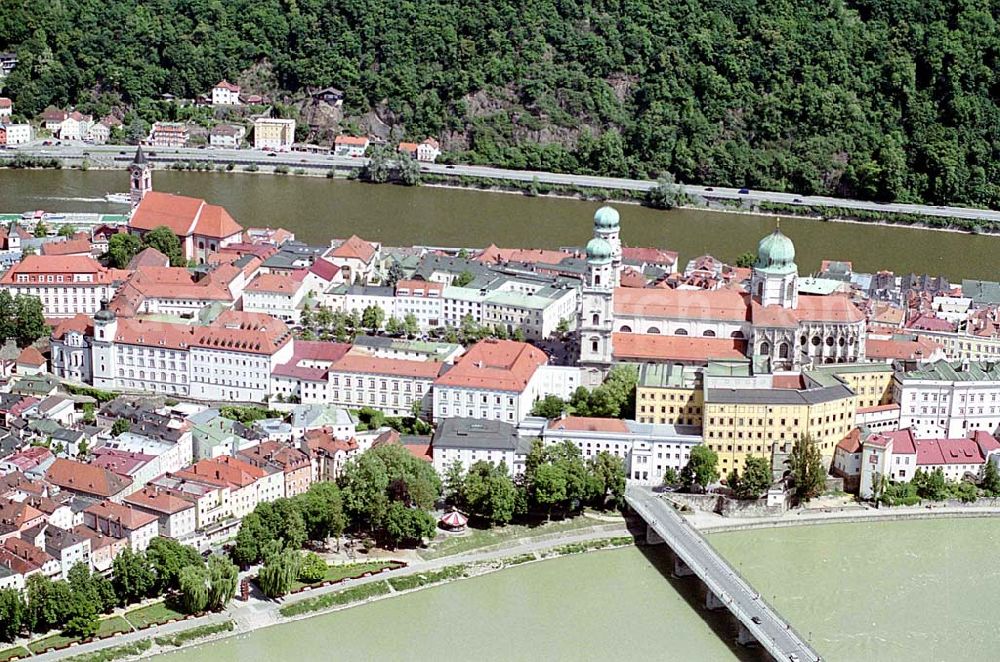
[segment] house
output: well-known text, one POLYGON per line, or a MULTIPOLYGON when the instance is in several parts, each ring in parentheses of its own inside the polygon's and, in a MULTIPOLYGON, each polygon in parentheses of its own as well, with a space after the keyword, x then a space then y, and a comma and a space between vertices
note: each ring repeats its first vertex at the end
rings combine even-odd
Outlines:
POLYGON ((283 119, 262 117, 254 120, 254 148, 260 150, 288 151, 295 141, 295 135, 296 123, 294 119, 283 119))
POLYGON ((243 310, 249 312, 264 313, 288 322, 297 323, 301 312, 300 308, 306 292, 303 280, 305 274, 300 272, 294 275, 272 274, 259 274, 249 283, 244 291, 243 300, 243 310))
POLYGON ((89 256, 55 256, 29 255, 0 277, 0 289, 7 289, 12 296, 23 294, 38 297, 42 303, 46 318, 63 318, 83 314, 93 315, 100 309, 101 301, 111 299, 127 275, 122 271, 105 267, 89 256))
POLYGON ((2 124, 4 119, 9 119, 12 115, 13 103, 11 99, 6 97, 0 97, 0 124, 2 124))
POLYGON ((211 97, 211 101, 212 105, 240 105, 240 87, 223 79, 212 88, 211 97))
POLYGON ((143 197, 129 221, 128 228, 131 233, 140 236, 160 226, 165 226, 171 229, 181 242, 185 259, 206 263, 208 253, 217 252, 220 248, 240 241, 243 229, 222 206, 208 204, 206 200, 154 191, 150 191, 143 197))
MULTIPOLYGON (((368 283, 377 273, 377 266, 382 244, 365 241, 356 235, 353 235, 346 240, 338 243, 332 243, 331 247, 322 255, 322 259, 340 268, 340 277, 346 283, 368 283)), ((393 295, 390 288, 389 295, 393 295)))
POLYGON ((43 549, 26 540, 16 537, 6 539, 0 547, 0 565, 5 566, 23 575, 23 581, 34 574, 40 574, 51 579, 59 577, 61 572, 61 563, 43 549))
POLYGON ((147 144, 154 147, 183 147, 187 145, 189 137, 189 133, 187 124, 179 122, 156 122, 152 125, 150 133, 147 139, 147 144))
POLYGON ((41 477, 54 461, 55 457, 51 450, 43 446, 31 446, 0 460, 0 474, 5 474, 17 472, 29 477, 41 477))
POLYGON ((126 504, 114 503, 106 500, 84 510, 84 525, 105 535, 113 537, 127 539, 131 548, 134 552, 141 552, 147 549, 151 540, 158 535, 159 521, 157 516, 126 504))
POLYGON ((59 563, 59 573, 57 577, 64 580, 68 579, 68 575, 71 568, 78 563, 84 563, 89 569, 91 552, 90 539, 75 533, 71 530, 62 528, 46 523, 24 532, 22 538, 38 548, 43 550, 59 563))
POLYGON ((196 507, 193 502, 175 495, 166 490, 150 485, 126 497, 122 502, 127 506, 154 516, 158 518, 158 535, 176 539, 183 539, 194 533, 197 524, 196 507))
POLYGON ((6 124, 0 125, 0 130, 4 132, 3 143, 9 146, 15 146, 30 143, 34 138, 34 128, 31 124, 22 123, 20 124, 6 124))
POLYGON ((24 531, 44 523, 46 519, 45 513, 26 503, 5 498, 0 500, 0 542, 12 537, 18 537, 24 531))
POLYGON ((312 93, 312 97, 315 102, 320 102, 337 107, 341 106, 344 98, 344 92, 338 88, 332 87, 326 87, 312 93))
POLYGON ((334 481, 340 476, 347 461, 361 452, 356 439, 337 439, 329 429, 313 429, 306 432, 301 442, 301 449, 309 455, 313 482, 322 481, 334 481))
POLYGON ((88 131, 84 137, 85 141, 100 145, 107 143, 110 138, 111 132, 111 127, 102 120, 91 125, 88 131))
POLYGON ((66 111, 49 106, 41 114, 42 125, 44 129, 50 132, 54 135, 58 134, 63 122, 69 116, 66 111))
POLYGON ((41 245, 41 254, 44 256, 92 256, 93 252, 93 248, 89 239, 81 237, 76 237, 65 240, 47 241, 41 245))
POLYGON ((279 472, 269 474, 260 468, 233 457, 222 456, 218 458, 202 460, 171 476, 212 486, 229 488, 229 507, 231 516, 241 518, 253 511, 258 503, 274 501, 284 495, 284 475, 279 472))
POLYGON ((120 502, 122 498, 131 491, 132 480, 118 475, 106 469, 63 458, 57 458, 47 471, 45 478, 47 482, 69 493, 84 496, 120 502))
POLYGON ((334 141, 334 156, 358 158, 364 156, 370 144, 370 140, 366 137, 358 137, 343 135, 338 135, 334 141))
POLYGON ((58 130, 58 137, 62 140, 83 140, 86 136, 93 124, 93 118, 89 115, 84 115, 74 110, 62 121, 58 130))
POLYGON ((90 556, 91 565, 94 571, 107 575, 111 572, 114 559, 130 546, 127 539, 105 535, 82 524, 71 527, 73 533, 89 540, 91 549, 90 556))
POLYGON ((269 472, 280 471, 284 478, 284 498, 290 498, 307 491, 312 483, 312 468, 309 454, 299 448, 287 445, 277 441, 267 441, 242 451, 236 457, 248 463, 261 468, 269 472))
POLYGON ((47 372, 48 362, 34 346, 28 346, 21 351, 15 362, 15 372, 19 375, 35 375, 47 372))
POLYGON ((432 385, 442 371, 444 364, 432 361, 416 361, 368 356, 348 353, 333 364, 329 369, 329 403, 348 408, 371 407, 392 416, 410 416, 416 407, 421 413, 430 409, 432 385))
POLYGON ((209 140, 212 147, 235 149, 239 148, 245 133, 245 129, 242 125, 220 124, 213 127, 210 132, 209 140))

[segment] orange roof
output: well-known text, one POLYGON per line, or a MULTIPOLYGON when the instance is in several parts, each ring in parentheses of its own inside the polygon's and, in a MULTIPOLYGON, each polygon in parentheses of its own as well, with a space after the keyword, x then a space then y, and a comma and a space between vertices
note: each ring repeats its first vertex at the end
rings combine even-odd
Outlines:
POLYGON ((327 253, 332 257, 347 259, 358 259, 365 263, 369 263, 376 253, 376 249, 374 245, 360 238, 356 235, 353 235, 340 245, 327 253))
POLYGON ((41 249, 42 255, 46 256, 69 255, 82 254, 86 255, 91 253, 92 247, 90 241, 86 239, 69 239, 64 241, 46 242, 42 244, 41 249))
POLYGON ((862 321, 866 318, 863 313, 850 299, 847 294, 834 294, 829 296, 807 295, 799 295, 796 313, 798 318, 805 321, 844 322, 850 323, 862 321))
POLYGON ((928 359, 941 350, 941 345, 925 338, 902 339, 878 339, 869 337, 866 341, 865 353, 868 359, 884 359, 903 360, 928 359))
POLYGON ((548 362, 548 356, 539 349, 526 343, 509 340, 484 340, 474 345, 455 365, 436 380, 435 387, 485 388, 493 390, 514 391, 518 392, 523 391, 538 368, 548 362))
POLYGON ((214 87, 215 90, 221 88, 226 89, 232 92, 240 92, 240 86, 230 83, 224 79, 218 83, 214 87))
POLYGON ((17 364, 40 367, 46 364, 46 360, 40 352, 33 346, 29 346, 22 350, 16 360, 17 364))
POLYGON ((202 460, 189 467, 177 472, 174 476, 190 480, 204 482, 220 486, 228 486, 234 489, 239 489, 253 484, 267 475, 265 471, 250 464, 229 456, 222 456, 218 458, 202 460))
POLYGON ((440 372, 443 364, 433 361, 418 361, 399 359, 376 357, 359 354, 352 354, 348 353, 335 362, 330 368, 330 372, 343 372, 401 377, 432 380, 436 378, 440 372))
POLYGON ((46 473, 46 480, 52 484, 68 490, 109 498, 120 493, 133 483, 131 478, 118 476, 112 472, 102 468, 63 458, 57 458, 46 473))
POLYGON ((747 320, 747 302, 743 294, 734 289, 704 290, 684 290, 649 288, 640 289, 632 288, 616 288, 614 295, 614 313, 619 316, 636 316, 648 318, 687 319, 702 319, 743 321, 747 320))
POLYGON ((246 289, 252 291, 292 294, 296 292, 301 286, 302 282, 283 274, 269 273, 266 274, 262 273, 256 276, 249 284, 246 289))
POLYGON ((425 297, 430 291, 435 291, 440 294, 443 290, 443 284, 434 281, 414 280, 401 280, 396 283, 396 296, 415 296, 416 290, 422 290, 425 297), (402 291, 408 292, 405 295, 402 291))
POLYGON ((208 204, 201 199, 152 191, 144 196, 129 222, 129 227, 145 231, 151 230, 161 226, 166 226, 179 237, 195 235, 221 239, 240 234, 243 228, 222 207, 208 204))
POLYGON ((837 444, 837 448, 851 454, 859 453, 861 450, 861 433, 860 428, 855 427, 850 431, 846 437, 837 444))
POLYGON ((500 248, 494 245, 490 245, 474 259, 479 262, 488 263, 515 262, 557 264, 568 257, 571 257, 569 253, 553 250, 534 249, 500 248))
POLYGON ((621 333, 612 333, 612 339, 615 358, 619 360, 631 359, 649 361, 655 360, 666 361, 670 360, 706 363, 710 359, 730 359, 745 358, 745 341, 731 338, 714 338, 690 336, 673 336, 621 333))
POLYGON ((157 516, 130 507, 105 500, 88 508, 83 511, 98 518, 118 522, 126 529, 135 530, 141 528, 157 521, 157 516))
POLYGON ((369 144, 369 139, 365 137, 357 137, 345 135, 338 135, 335 139, 335 145, 350 145, 365 146, 369 144))
POLYGON ((567 416, 557 419, 551 420, 548 425, 548 429, 562 431, 588 431, 622 433, 626 433, 629 431, 627 425, 623 420, 617 419, 571 416, 567 416))
POLYGON ((195 341, 195 327, 187 325, 136 319, 123 318, 118 320, 117 332, 115 338, 115 342, 133 345, 144 345, 181 350, 187 350, 195 341))
POLYGON ((4 284, 16 284, 18 275, 28 275, 28 283, 39 283, 48 275, 70 277, 69 281, 49 283, 53 286, 60 287, 65 285, 82 286, 94 286, 107 283, 123 276, 125 272, 105 268, 90 256, 71 255, 59 256, 31 255, 26 257, 7 271, 0 280, 4 284), (73 274, 90 274, 93 280, 85 282, 73 282, 72 278, 73 274))
POLYGON ((409 142, 400 142, 397 147, 397 151, 402 152, 413 153, 417 151, 418 145, 417 143, 409 142))
POLYGON ((856 413, 860 414, 867 413, 872 413, 886 411, 899 410, 900 406, 897 404, 886 404, 884 405, 879 405, 868 407, 861 407, 857 408, 856 413))
POLYGON ((291 340, 291 333, 285 323, 269 315, 230 310, 226 310, 210 326, 197 328, 193 345, 211 349, 262 354, 272 354, 291 340))
POLYGON ((154 486, 147 486, 141 490, 125 497, 123 501, 127 504, 165 514, 173 514, 193 507, 192 503, 169 493, 154 486))
POLYGON ((0 502, 0 533, 4 533, 6 528, 11 527, 15 530, 19 530, 27 526, 30 526, 33 521, 45 517, 44 513, 31 505, 11 499, 2 499, 0 502))

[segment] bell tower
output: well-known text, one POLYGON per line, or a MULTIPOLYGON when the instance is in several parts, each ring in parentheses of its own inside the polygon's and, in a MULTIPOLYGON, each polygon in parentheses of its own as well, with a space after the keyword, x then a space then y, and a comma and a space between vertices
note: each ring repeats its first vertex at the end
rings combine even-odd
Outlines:
POLYGON ((131 203, 133 207, 137 206, 146 194, 152 190, 151 172, 151 168, 140 144, 137 148, 134 159, 128 168, 130 177, 130 193, 131 203))

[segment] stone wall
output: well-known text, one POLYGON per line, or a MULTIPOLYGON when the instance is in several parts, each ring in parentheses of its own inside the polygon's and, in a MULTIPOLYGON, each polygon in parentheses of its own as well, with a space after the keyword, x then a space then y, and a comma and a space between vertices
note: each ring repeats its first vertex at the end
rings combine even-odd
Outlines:
POLYGON ((783 513, 785 509, 780 505, 768 506, 766 498, 754 500, 738 500, 719 494, 707 494, 703 495, 679 493, 671 493, 666 497, 675 503, 697 511, 716 513, 725 517, 765 517, 779 515, 783 513))

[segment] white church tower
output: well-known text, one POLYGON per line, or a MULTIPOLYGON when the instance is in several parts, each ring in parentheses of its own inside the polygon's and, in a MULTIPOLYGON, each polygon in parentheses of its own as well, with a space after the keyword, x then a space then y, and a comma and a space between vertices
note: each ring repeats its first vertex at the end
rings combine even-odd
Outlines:
POLYGON ((779 227, 759 242, 757 259, 752 269, 751 288, 752 296, 763 306, 780 306, 787 309, 795 309, 798 304, 798 275, 793 242, 781 232, 779 227))
POLYGON ((140 144, 137 148, 133 161, 128 168, 130 176, 130 196, 132 207, 136 207, 146 194, 152 190, 151 173, 151 168, 140 144))
POLYGON ((600 384, 613 362, 613 351, 612 338, 614 311, 613 297, 615 288, 619 285, 622 260, 622 251, 619 236, 619 213, 606 205, 597 211, 594 218, 594 237, 586 245, 587 270, 581 296, 581 315, 578 327, 580 331, 580 366, 585 369, 585 385, 594 386, 600 384))

